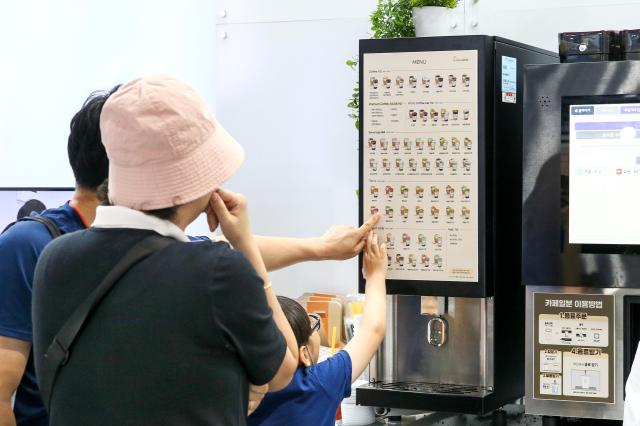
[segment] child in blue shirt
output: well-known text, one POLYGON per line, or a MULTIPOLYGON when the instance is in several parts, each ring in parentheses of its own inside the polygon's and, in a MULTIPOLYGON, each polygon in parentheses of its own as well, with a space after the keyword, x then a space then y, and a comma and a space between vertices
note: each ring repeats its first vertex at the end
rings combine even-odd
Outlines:
POLYGON ((268 393, 256 410, 248 419, 248 426, 269 425, 295 425, 334 426, 337 409, 342 400, 351 395, 351 385, 364 371, 383 339, 386 325, 386 291, 387 257, 385 244, 379 245, 377 235, 370 231, 364 252, 363 272, 366 280, 365 302, 360 326, 355 335, 345 348, 325 361, 318 363, 320 343, 320 318, 313 314, 308 314, 300 304, 289 298, 278 297, 284 313, 291 326, 299 346, 299 367, 289 385, 280 391, 268 393))

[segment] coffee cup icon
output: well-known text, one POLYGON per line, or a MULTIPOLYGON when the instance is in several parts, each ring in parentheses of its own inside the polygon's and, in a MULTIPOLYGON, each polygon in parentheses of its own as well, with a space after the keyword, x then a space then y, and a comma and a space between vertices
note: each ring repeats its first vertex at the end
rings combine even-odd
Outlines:
POLYGON ((442 246, 442 238, 440 234, 435 234, 433 238, 433 243, 436 247, 441 248, 442 246))
POLYGON ((464 206, 461 209, 461 214, 464 220, 469 220, 470 216, 470 210, 468 207, 464 206))
POLYGON ((420 206, 416 206, 415 210, 416 214, 416 215, 419 219, 423 219, 424 215, 424 208, 423 208, 420 206))
POLYGON ((407 138, 406 137, 403 141, 404 148, 406 151, 410 151, 412 147, 412 143, 411 139, 407 138))
POLYGON ((415 190, 416 192, 416 196, 419 198, 423 198, 424 196, 424 188, 420 186, 416 186, 415 190))
POLYGON ((409 161, 409 166, 410 170, 415 172, 417 169, 417 162, 415 158, 410 158, 409 161))
POLYGON ((387 265, 389 268, 392 264, 392 256, 389 254, 387 254, 387 265))
POLYGON ((463 197, 467 199, 471 198, 470 197, 470 188, 469 188, 466 186, 462 186, 461 191, 463 197))
POLYGON ((386 151, 388 148, 388 140, 385 138, 381 138, 380 141, 380 149, 384 151, 386 151))
POLYGON ((416 146, 416 148, 418 151, 422 151, 424 148, 424 142, 421 138, 417 138, 415 142, 416 146))
POLYGON ((465 120, 469 120, 470 112, 468 109, 464 109, 463 112, 463 119, 465 120))
POLYGON ((461 78, 464 86, 467 87, 471 86, 470 85, 470 77, 468 75, 464 74, 463 74, 461 78))
POLYGON ((438 120, 438 111, 434 109, 431 109, 429 115, 430 119, 437 123, 438 120))
POLYGON ((430 260, 428 255, 424 254, 422 254, 420 263, 425 267, 429 267, 430 260))
POLYGON ((405 233, 403 233, 402 236, 402 243, 407 247, 409 247, 411 243, 411 238, 409 234, 405 233))
POLYGON ((409 83, 411 88, 416 88, 417 84, 417 78, 416 80, 415 76, 411 75, 410 77, 409 75, 409 83))
POLYGON ((436 147, 435 140, 432 138, 428 138, 427 144, 429 149, 432 151, 435 151, 436 147))
POLYGON ((395 151, 399 151, 400 147, 400 140, 397 138, 392 138, 392 147, 395 151))
POLYGON ((403 205, 400 209, 401 215, 403 219, 408 219, 409 212, 409 208, 403 205))
POLYGON ((414 255, 413 254, 409 254, 408 259, 408 264, 412 267, 416 267, 416 259, 414 255))
POLYGON ((456 121, 457 119, 458 121, 459 111, 458 109, 457 109, 453 109, 452 112, 452 120, 456 121))
POLYGON ((457 169, 457 161, 454 159, 452 158, 448 160, 448 164, 451 171, 456 171, 457 169))
POLYGON ((453 207, 449 206, 447 206, 446 209, 446 214, 449 219, 454 219, 455 214, 455 210, 453 207))
POLYGON ((375 150, 376 148, 376 140, 372 138, 369 138, 368 141, 368 145, 371 150, 375 150))
POLYGON ((456 87, 457 82, 457 78, 453 75, 451 73, 448 77, 448 83, 450 87, 456 87))
POLYGON ((370 80, 370 87, 371 85, 373 89, 377 89, 378 87, 378 79, 375 77, 371 77, 370 80))
POLYGON ((383 78, 383 84, 386 89, 390 89, 391 85, 391 79, 389 77, 385 76, 383 78))
POLYGON ((392 207, 388 206, 385 206, 385 213, 388 218, 393 218, 394 211, 392 207))
POLYGON ((420 246, 425 247, 426 247, 427 241, 427 237, 423 234, 419 234, 418 237, 418 242, 420 246))
POLYGON ((438 88, 439 86, 439 88, 443 87, 444 82, 444 78, 442 76, 438 75, 436 75, 434 80, 438 88))
POLYGON ((449 198, 453 198, 455 194, 455 190, 453 186, 449 185, 447 185, 446 188, 446 193, 449 198))
POLYGON ((427 113, 424 109, 420 109, 419 112, 418 117, 421 121, 426 122, 428 114, 427 113))
POLYGON ((400 76, 397 76, 395 81, 398 88, 403 88, 404 86, 404 78, 400 76))
POLYGON ((394 243, 394 239, 395 241, 393 234, 389 233, 387 233, 386 236, 386 243, 389 247, 393 247, 394 243))
POLYGON ((371 158, 370 160, 369 158, 369 166, 372 171, 377 171, 377 161, 375 159, 371 158))
POLYGON ((408 198, 409 191, 407 186, 403 185, 402 184, 400 188, 401 196, 404 198, 408 198))
POLYGON ((440 111, 440 117, 443 121, 447 122, 449 118, 449 114, 447 110, 444 108, 443 107, 440 111))
POLYGON ((398 158, 395 161, 395 165, 398 171, 403 171, 404 169, 404 162, 402 159, 398 158))
POLYGON ((388 185, 385 188, 385 193, 389 198, 393 198, 393 196, 394 190, 392 186, 388 185))
POLYGON ((416 111, 412 109, 410 110, 409 111, 409 118, 412 122, 416 122, 418 117, 418 115, 416 111))
POLYGON ((421 163, 422 163, 422 167, 424 171, 430 171, 431 166, 431 162, 427 159, 429 158, 422 158, 421 163))
POLYGON ((444 162, 442 159, 438 158, 436 160, 436 167, 438 171, 442 172, 444 169, 444 162))
POLYGON ((471 162, 469 159, 465 158, 464 158, 462 162, 463 167, 465 171, 470 171, 471 167, 471 162))
POLYGON ((431 196, 436 199, 439 197, 439 189, 437 186, 433 185, 430 188, 431 196))
POLYGON ((429 78, 423 77, 422 76, 421 82, 422 80, 422 84, 425 88, 429 88, 431 83, 429 78))
POLYGON ((460 140, 456 137, 452 137, 451 141, 452 145, 452 146, 455 150, 459 150, 460 148, 460 140))
POLYGON ((377 198, 379 194, 379 190, 377 186, 372 186, 370 189, 370 194, 375 198, 377 198))
POLYGON ((371 215, 373 215, 379 212, 379 210, 376 206, 372 206, 371 205, 370 210, 371 215))
POLYGON ((436 206, 432 206, 430 212, 431 212, 431 216, 435 219, 438 219, 439 215, 439 210, 436 206))
POLYGON ((441 256, 439 255, 435 255, 434 258, 434 263, 436 267, 441 268, 443 264, 443 261, 441 256))
POLYGON ((439 140, 440 149, 443 150, 447 150, 448 146, 448 142, 445 137, 441 137, 439 140))
POLYGON ((472 142, 470 138, 466 137, 465 137, 464 141, 464 145, 467 150, 471 150, 472 148, 472 142))
POLYGON ((391 165, 391 164, 388 158, 383 158, 382 163, 382 165, 385 171, 390 171, 391 165))
POLYGON ((404 266, 404 256, 400 255, 401 254, 396 254, 396 262, 400 267, 404 266))

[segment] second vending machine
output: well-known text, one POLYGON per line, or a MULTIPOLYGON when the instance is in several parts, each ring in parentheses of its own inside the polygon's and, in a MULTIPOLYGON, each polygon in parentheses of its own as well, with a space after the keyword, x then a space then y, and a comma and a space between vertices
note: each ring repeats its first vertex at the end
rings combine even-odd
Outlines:
MULTIPOLYGON (((379 211, 382 216, 376 231, 388 247, 388 293, 392 295, 387 336, 378 357, 377 368, 371 372, 371 384, 357 390, 357 404, 386 407, 470 413, 488 412, 524 395, 524 291, 520 281, 522 160, 522 66, 558 62, 555 54, 501 38, 488 36, 466 36, 360 41, 360 221, 379 211)), ((360 278, 360 290, 364 292, 364 279, 360 278)))

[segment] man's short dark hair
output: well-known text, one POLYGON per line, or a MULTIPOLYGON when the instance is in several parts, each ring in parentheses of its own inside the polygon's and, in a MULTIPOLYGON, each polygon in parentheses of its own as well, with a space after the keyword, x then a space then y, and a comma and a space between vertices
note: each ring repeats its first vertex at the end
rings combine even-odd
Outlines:
POLYGON ((70 132, 67 145, 69 161, 74 174, 77 186, 92 190, 96 189, 107 177, 109 164, 105 149, 101 140, 100 125, 100 115, 105 101, 121 86, 117 85, 109 91, 95 91, 85 101, 82 107, 73 117, 70 124, 70 132))
POLYGON ((40 213, 46 209, 45 204, 39 200, 35 199, 30 199, 20 208, 17 214, 17 218, 18 220, 24 217, 29 216, 33 212, 40 213))

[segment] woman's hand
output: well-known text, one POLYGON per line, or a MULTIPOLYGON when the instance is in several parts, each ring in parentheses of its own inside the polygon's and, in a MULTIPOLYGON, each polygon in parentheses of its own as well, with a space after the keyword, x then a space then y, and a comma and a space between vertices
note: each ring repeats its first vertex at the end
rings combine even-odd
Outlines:
POLYGON ((218 188, 212 195, 207 213, 210 228, 218 222, 226 238, 234 248, 241 249, 249 242, 253 241, 253 237, 250 225, 246 198, 241 194, 218 188))
POLYGON ((386 278, 388 266, 387 265, 387 252, 385 243, 378 245, 378 235, 371 230, 368 235, 364 251, 363 272, 364 277, 368 280, 376 276, 380 276, 384 279, 386 278))

